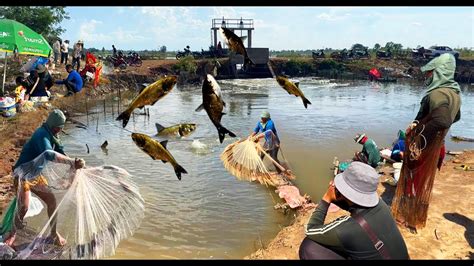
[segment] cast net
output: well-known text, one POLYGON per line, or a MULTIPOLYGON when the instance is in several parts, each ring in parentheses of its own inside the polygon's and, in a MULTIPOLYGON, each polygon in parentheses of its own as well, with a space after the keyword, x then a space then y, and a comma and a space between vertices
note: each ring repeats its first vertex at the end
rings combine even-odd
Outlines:
POLYGON ((276 187, 282 184, 283 180, 279 173, 284 174, 285 177, 289 179, 295 179, 294 175, 288 169, 288 167, 284 168, 278 158, 280 147, 278 139, 270 129, 265 132, 265 142, 263 146, 256 142, 250 138, 238 141, 227 146, 220 157, 226 169, 240 180, 253 181, 257 181, 264 185, 276 187))
MULTIPOLYGON (((129 173, 120 167, 106 165, 75 170, 73 164, 57 158, 65 158, 61 154, 51 151, 46 151, 35 159, 16 168, 14 172, 17 187, 16 206, 9 211, 14 214, 10 221, 11 232, 16 232, 16 238, 14 244, 18 252, 17 259, 98 259, 113 255, 120 241, 129 237, 139 226, 144 216, 144 201, 140 194, 129 173), (41 208, 36 200, 29 200, 29 209, 30 215, 23 215, 26 211, 25 191, 31 191, 31 195, 41 199, 45 207, 41 208), (67 242, 62 244, 54 232, 58 232, 67 242)), ((7 227, 8 219, 4 219, 3 227, 7 227)))

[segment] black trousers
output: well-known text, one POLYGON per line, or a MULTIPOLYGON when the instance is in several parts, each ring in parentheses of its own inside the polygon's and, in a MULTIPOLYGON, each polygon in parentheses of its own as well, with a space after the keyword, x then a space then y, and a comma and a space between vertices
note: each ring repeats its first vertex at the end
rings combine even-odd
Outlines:
POLYGON ((308 238, 305 238, 301 244, 300 247, 299 252, 299 256, 301 260, 346 260, 344 257, 335 252, 328 248, 323 246, 312 240, 308 238))
POLYGON ((67 64, 68 58, 68 53, 65 53, 61 52, 61 64, 67 64))
POLYGON ((67 95, 71 95, 75 93, 76 93, 77 89, 76 88, 76 84, 74 82, 70 81, 67 81, 64 83, 68 91, 67 95))
POLYGON ((77 72, 79 72, 80 66, 80 61, 81 57, 80 56, 76 58, 73 58, 72 61, 72 67, 74 68, 77 62, 77 72))

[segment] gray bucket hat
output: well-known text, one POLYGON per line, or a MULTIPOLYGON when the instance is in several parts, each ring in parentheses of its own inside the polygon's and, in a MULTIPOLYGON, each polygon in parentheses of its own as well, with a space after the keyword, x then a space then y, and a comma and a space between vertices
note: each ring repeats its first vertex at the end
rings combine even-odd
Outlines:
POLYGON ((261 114, 261 118, 265 118, 269 119, 270 117, 270 113, 267 111, 263 111, 261 114))
POLYGON ((343 173, 336 175, 334 182, 335 186, 340 193, 355 204, 365 207, 373 207, 377 205, 379 201, 379 197, 377 193, 377 190, 379 179, 377 172, 370 165, 356 161, 351 163, 347 169, 343 173))

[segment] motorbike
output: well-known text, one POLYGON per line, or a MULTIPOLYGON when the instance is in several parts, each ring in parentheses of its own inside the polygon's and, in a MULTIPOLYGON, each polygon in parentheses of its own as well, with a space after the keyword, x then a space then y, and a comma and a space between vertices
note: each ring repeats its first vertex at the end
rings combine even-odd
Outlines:
POLYGON ((343 50, 339 52, 337 51, 331 53, 330 56, 331 58, 341 60, 345 60, 349 58, 349 54, 347 50, 348 49, 343 49, 343 50))
POLYGON ((140 67, 142 65, 142 61, 138 53, 134 52, 130 52, 124 59, 126 63, 130 66, 140 67))
POLYGON ((376 58, 379 59, 390 59, 392 58, 392 54, 391 51, 377 50, 376 53, 376 58))
POLYGON ((128 65, 124 58, 119 56, 115 57, 109 55, 109 56, 106 57, 105 61, 107 65, 110 65, 116 68, 118 67, 122 69, 126 69, 128 65))
POLYGON ((184 50, 186 51, 179 51, 176 55, 176 59, 179 60, 187 56, 191 56, 195 59, 199 59, 203 58, 203 56, 202 54, 198 52, 194 52, 188 51, 184 50))
POLYGON ((367 50, 355 50, 351 49, 349 52, 349 58, 356 59, 363 59, 363 58, 367 59, 369 58, 369 54, 367 50))
POLYGON ((413 56, 411 57, 415 59, 420 58, 425 58, 425 51, 424 47, 418 47, 420 48, 412 49, 411 54, 413 56))
POLYGON ((325 58, 325 55, 323 50, 321 49, 316 52, 312 52, 312 56, 314 60, 315 58, 315 60, 319 58, 325 58))

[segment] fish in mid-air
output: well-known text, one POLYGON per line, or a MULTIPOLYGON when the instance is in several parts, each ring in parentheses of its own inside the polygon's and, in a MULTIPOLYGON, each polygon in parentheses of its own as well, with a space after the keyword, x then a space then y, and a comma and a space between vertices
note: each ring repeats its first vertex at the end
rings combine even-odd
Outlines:
POLYGON ((134 109, 138 108, 142 109, 146 105, 153 105, 159 100, 168 94, 173 88, 177 82, 177 76, 167 76, 169 77, 164 77, 153 83, 149 85, 144 89, 140 93, 132 102, 127 109, 118 116, 116 120, 123 120, 122 124, 124 129, 127 124, 134 109))
POLYGON ((232 137, 236 137, 236 135, 221 125, 221 121, 222 117, 225 113, 222 112, 225 105, 225 103, 222 98, 222 95, 220 87, 212 75, 208 74, 203 82, 202 89, 203 103, 195 111, 200 111, 204 108, 210 119, 218 131, 220 143, 222 143, 225 137, 225 133, 232 137))
POLYGON ((235 33, 230 30, 226 28, 225 28, 220 27, 220 32, 224 38, 227 44, 231 50, 244 56, 244 68, 249 64, 255 65, 253 61, 249 58, 247 51, 243 43, 242 38, 237 36, 235 33))
POLYGON ((277 76, 276 79, 279 85, 284 89, 290 94, 295 95, 296 97, 300 96, 306 109, 307 107, 307 105, 312 103, 304 96, 304 95, 302 91, 301 91, 299 87, 285 77, 281 76, 277 76))
POLYGON ((177 124, 169 127, 165 127, 159 124, 160 123, 155 123, 158 132, 157 134, 158 136, 162 136, 177 135, 181 137, 185 137, 191 134, 195 131, 197 125, 193 123, 189 123, 177 124))
POLYGON ((166 140, 159 142, 155 140, 147 135, 139 133, 132 133, 132 138, 135 144, 143 151, 147 154, 154 160, 160 160, 164 163, 169 162, 173 167, 176 175, 179 180, 181 180, 181 173, 187 174, 187 171, 179 164, 177 162, 166 147, 168 141, 166 140))

